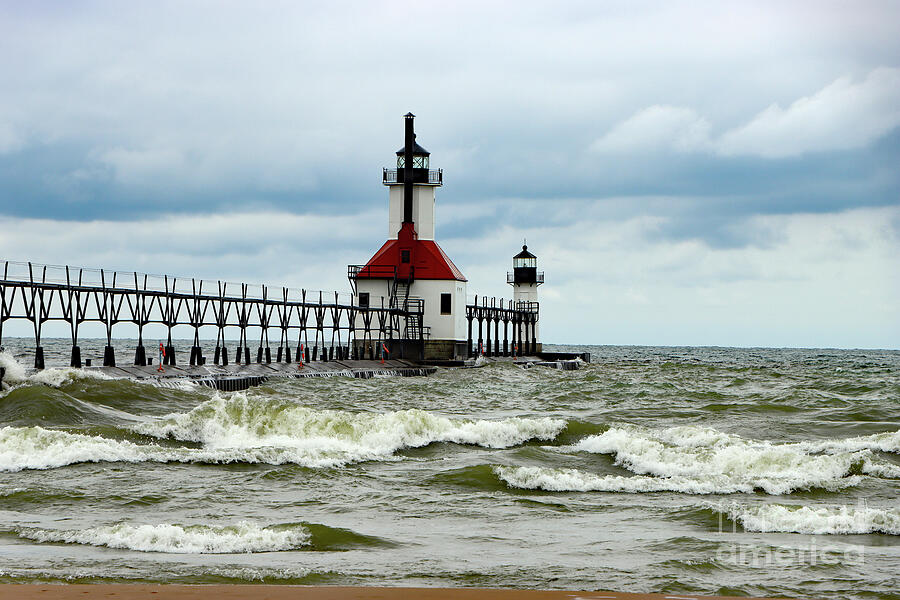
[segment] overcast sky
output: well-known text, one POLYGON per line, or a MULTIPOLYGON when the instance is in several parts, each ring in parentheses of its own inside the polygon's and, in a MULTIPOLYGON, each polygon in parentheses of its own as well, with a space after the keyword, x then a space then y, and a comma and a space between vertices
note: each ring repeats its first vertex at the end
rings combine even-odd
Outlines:
POLYGON ((432 153, 432 166, 445 169, 437 197, 437 239, 469 279, 469 294, 510 295, 504 275, 525 237, 547 275, 541 291, 543 341, 559 343, 900 348, 900 3, 894 2, 366 2, 0 2, 0 258, 347 291, 346 264, 364 263, 387 237, 387 193, 380 176, 403 142, 402 114, 414 111, 419 142, 432 153))

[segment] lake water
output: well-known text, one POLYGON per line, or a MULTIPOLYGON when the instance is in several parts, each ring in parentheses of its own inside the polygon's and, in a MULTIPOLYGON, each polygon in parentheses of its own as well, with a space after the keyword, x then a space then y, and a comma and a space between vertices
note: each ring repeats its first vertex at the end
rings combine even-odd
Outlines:
MULTIPOLYGON (((345 377, 276 381, 246 392, 222 393, 190 385, 167 389, 60 368, 29 374, 23 367, 33 362, 29 340, 4 340, 7 382, 0 398, 0 582, 153 582, 528 587, 677 593, 896 599, 900 588, 900 351, 869 351, 579 346, 546 348, 591 353, 593 361, 574 373, 496 363, 481 368, 441 370, 431 377, 358 380, 345 377)), ((68 348, 62 339, 46 341, 48 363, 65 364, 68 348)), ((102 356, 102 342, 83 343, 85 357, 102 356)), ((122 361, 129 343, 120 341, 122 361)))

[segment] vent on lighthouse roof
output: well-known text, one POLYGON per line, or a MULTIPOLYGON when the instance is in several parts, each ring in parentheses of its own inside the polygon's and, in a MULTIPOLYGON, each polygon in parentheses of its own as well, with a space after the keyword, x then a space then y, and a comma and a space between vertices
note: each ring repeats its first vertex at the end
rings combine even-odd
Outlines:
POLYGON ((529 252, 527 248, 527 245, 523 245, 522 251, 513 257, 514 259, 531 258, 536 258, 536 256, 529 252))

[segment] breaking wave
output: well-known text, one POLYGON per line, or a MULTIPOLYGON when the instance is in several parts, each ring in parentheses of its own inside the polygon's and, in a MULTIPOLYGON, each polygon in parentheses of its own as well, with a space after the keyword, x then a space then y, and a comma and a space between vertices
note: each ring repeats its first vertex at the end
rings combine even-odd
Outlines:
POLYGON ((5 372, 2 384, 2 387, 5 388, 19 384, 27 380, 27 376, 26 369, 19 363, 15 359, 8 351, 0 351, 0 367, 4 368, 5 372))
POLYGON ((900 509, 895 508, 889 509, 870 508, 864 505, 854 507, 842 506, 789 506, 777 504, 766 504, 758 506, 747 506, 734 503, 730 505, 713 507, 716 511, 739 523, 748 531, 811 534, 829 534, 840 535, 880 533, 890 535, 900 535, 900 509))
POLYGON ((40 384, 58 388, 80 379, 111 380, 113 378, 100 371, 62 367, 54 367, 29 373, 12 355, 3 350, 0 354, 0 367, 6 368, 3 380, 3 388, 8 389, 24 385, 40 384))
POLYGON ((353 413, 344 411, 314 410, 288 402, 236 394, 227 398, 217 396, 186 413, 173 414, 133 426, 138 433, 159 438, 202 443, 202 448, 178 447, 138 443, 33 426, 0 428, 0 471, 54 468, 81 462, 161 462, 298 464, 305 467, 324 468, 371 460, 391 460, 399 449, 425 446, 437 442, 449 442, 493 448, 506 448, 532 439, 551 440, 565 427, 565 421, 546 418, 510 418, 496 421, 451 419, 421 410, 411 410, 383 413, 353 413))
MULTIPOLYGON (((686 426, 657 430, 631 425, 619 425, 599 434, 587 437, 566 449, 614 456, 616 464, 638 474, 669 480, 678 491, 715 489, 719 493, 758 490, 774 495, 787 494, 797 490, 821 488, 831 491, 857 484, 862 474, 889 477, 898 470, 892 465, 878 459, 862 444, 885 445, 885 441, 873 436, 867 441, 852 441, 865 438, 852 438, 849 447, 862 449, 825 454, 811 454, 805 443, 785 444, 751 440, 705 427, 686 426)), ((831 443, 835 449, 841 448, 841 440, 831 443)), ((691 491, 687 493, 716 493, 701 491, 691 491)))
POLYGON ((900 453, 900 430, 893 432, 886 432, 844 439, 800 442, 797 446, 809 452, 852 452, 866 450, 879 451, 893 453, 900 453))
POLYGON ((724 477, 701 479, 678 476, 668 477, 597 475, 574 469, 562 469, 538 467, 520 467, 496 466, 493 472, 511 488, 551 491, 592 491, 630 493, 673 492, 692 494, 708 494, 752 492, 754 488, 748 484, 741 484, 731 481, 724 477))
POLYGON ((54 530, 31 528, 23 529, 18 532, 19 537, 39 542, 53 542, 70 543, 140 551, 188 554, 215 554, 269 552, 299 549, 311 545, 311 533, 304 525, 294 524, 262 527, 250 522, 242 521, 233 525, 216 527, 203 525, 185 526, 175 524, 135 525, 126 523, 76 530, 54 530))
POLYGON ((329 460, 340 456, 352 461, 384 458, 403 448, 422 447, 438 441, 475 445, 491 448, 507 448, 533 439, 550 440, 556 437, 566 424, 563 420, 547 418, 509 418, 497 421, 453 419, 416 409, 382 413, 359 413, 335 410, 316 410, 288 401, 237 394, 225 397, 216 396, 186 413, 173 414, 135 427, 136 432, 156 437, 203 443, 206 448, 249 448, 272 447, 290 449, 314 460, 319 457, 329 460))
POLYGON ((37 426, 30 427, 0 427, 0 471, 14 472, 26 469, 49 469, 82 462, 130 462, 157 461, 166 462, 179 460, 176 453, 158 446, 148 446, 100 437, 47 429, 37 426))

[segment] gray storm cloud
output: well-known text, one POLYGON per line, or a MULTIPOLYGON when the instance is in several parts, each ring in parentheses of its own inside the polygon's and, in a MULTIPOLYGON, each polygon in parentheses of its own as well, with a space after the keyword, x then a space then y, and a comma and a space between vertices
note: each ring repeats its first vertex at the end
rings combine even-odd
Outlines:
POLYGON ((445 187, 438 191, 438 237, 479 293, 502 294, 508 260, 526 236, 546 269, 544 332, 559 332, 553 341, 791 345, 897 345, 900 314, 884 297, 897 291, 900 124, 900 8, 889 2, 868 2, 863 10, 840 2, 666 3, 452 3, 381 2, 228 4, 90 2, 77 5, 3 3, 0 13, 0 247, 7 259, 119 267, 325 288, 346 286, 344 264, 366 260, 385 238, 386 196, 379 176, 402 141, 401 114, 416 112, 419 139, 445 171, 445 187))

